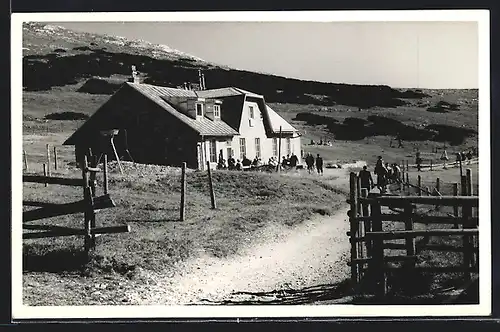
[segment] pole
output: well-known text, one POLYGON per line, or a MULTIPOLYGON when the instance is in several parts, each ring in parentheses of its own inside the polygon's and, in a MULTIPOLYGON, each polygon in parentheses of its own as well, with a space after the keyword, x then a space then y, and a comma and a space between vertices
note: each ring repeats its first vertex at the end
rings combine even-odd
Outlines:
POLYGON ((418 194, 418 196, 422 196, 421 180, 421 176, 420 173, 417 177, 418 194))
POLYGON ((436 178, 436 189, 438 192, 442 192, 440 190, 440 178, 436 178))
MULTIPOLYGON (((47 175, 47 168, 45 162, 43 165, 43 171, 45 178, 47 175)), ((46 187, 48 186, 47 182, 46 181, 44 186, 46 187)))
POLYGON ((467 187, 467 194, 468 196, 472 196, 473 195, 472 188, 472 176, 471 169, 466 169, 467 187))
MULTIPOLYGON (((359 236, 365 236, 366 232, 370 232, 371 230, 371 222, 367 219, 364 223, 362 232, 359 236)), ((369 207, 367 203, 363 203, 361 211, 362 211, 362 216, 367 217, 369 216, 369 207)), ((371 257, 371 250, 370 241, 365 241, 364 244, 365 242, 366 253, 367 257, 371 257)), ((361 197, 363 198, 367 198, 368 196, 368 189, 366 188, 362 188, 361 191, 361 197)), ((361 255, 363 255, 363 252, 361 252, 361 255)))
POLYGON ((28 171, 29 167, 28 169, 28 164, 26 152, 27 151, 23 150, 24 162, 25 170, 28 171))
POLYGON ((459 160, 460 178, 461 177, 463 176, 462 159, 461 156, 459 160))
MULTIPOLYGON (((453 183, 453 196, 458 196, 458 183, 453 183)), ((459 215, 458 209, 458 205, 454 205, 456 206, 453 206, 453 213, 454 217, 458 217, 459 215)), ((458 223, 455 223, 454 227, 457 228, 458 228, 458 223)))
POLYGON ((207 167, 209 183, 209 187, 210 193, 211 203, 212 209, 216 209, 216 205, 215 196, 213 185, 212 177, 210 163, 211 162, 207 161, 207 167))
POLYGON ((281 144, 282 130, 282 126, 280 126, 279 136, 278 153, 278 173, 280 172, 281 164, 281 144))
POLYGON ((107 163, 108 161, 107 154, 104 154, 103 171, 104 193, 105 195, 108 194, 108 170, 107 163))
POLYGON ((430 171, 434 170, 433 169, 433 162, 431 158, 430 163, 430 171))
POLYGON ((183 162, 182 165, 181 184, 181 197, 180 216, 180 221, 184 221, 185 219, 185 205, 186 185, 186 162, 183 162))
POLYGON ((51 173, 50 170, 50 162, 51 164, 50 157, 50 148, 49 144, 46 144, 47 152, 47 174, 49 177, 51 173))
POLYGON ((355 173, 351 171, 350 176, 350 206, 349 217, 350 227, 351 249, 351 281, 355 286, 358 282, 358 265, 354 263, 357 258, 357 243, 356 238, 358 227, 356 219, 357 215, 357 192, 356 187, 357 177, 355 173))
POLYGON ((54 170, 57 170, 58 169, 57 154, 57 150, 56 146, 53 147, 54 157, 54 170))
POLYGON ((111 136, 110 141, 111 141, 111 145, 116 159, 120 170, 121 174, 123 174, 123 171, 117 151, 114 144, 114 139, 113 141, 114 136, 111 136))

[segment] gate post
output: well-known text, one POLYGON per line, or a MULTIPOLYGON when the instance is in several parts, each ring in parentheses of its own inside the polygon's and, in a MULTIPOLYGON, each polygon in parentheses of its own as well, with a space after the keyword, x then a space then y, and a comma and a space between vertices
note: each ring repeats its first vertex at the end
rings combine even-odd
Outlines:
MULTIPOLYGON (((385 269, 384 258, 384 254, 383 239, 378 237, 373 239, 372 249, 373 254, 372 259, 373 266, 370 268, 373 272, 373 276, 375 281, 376 289, 376 295, 380 297, 384 297, 387 292, 387 287, 385 269)), ((382 221, 380 216, 381 214, 381 206, 379 202, 373 202, 371 206, 372 228, 374 232, 378 232, 382 231, 382 221)))
POLYGON ((351 171, 350 176, 350 208, 349 215, 351 247, 351 281, 354 285, 358 283, 358 266, 355 261, 358 257, 357 256, 357 236, 358 224, 356 219, 357 215, 357 206, 358 202, 357 195, 357 177, 355 173, 351 171))

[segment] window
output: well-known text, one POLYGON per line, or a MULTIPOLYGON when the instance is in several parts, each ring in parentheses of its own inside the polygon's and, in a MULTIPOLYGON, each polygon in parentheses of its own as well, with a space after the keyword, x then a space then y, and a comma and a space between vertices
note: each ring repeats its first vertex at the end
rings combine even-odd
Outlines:
POLYGON ((291 154, 292 150, 291 152, 291 140, 290 138, 286 138, 287 154, 291 154))
POLYGON ((246 154, 246 142, 245 138, 240 138, 240 159, 243 159, 246 154))
POLYGON ((210 143, 210 148, 209 146, 210 154, 210 162, 217 162, 217 155, 216 146, 216 142, 215 140, 211 140, 210 143))
POLYGON ((214 105, 214 117, 216 118, 220 118, 220 105, 214 105))
POLYGON ((249 106, 249 126, 252 127, 254 126, 254 110, 253 106, 249 106))
POLYGON ((255 142, 256 156, 257 158, 261 158, 261 151, 260 142, 260 138, 255 138, 255 142))
POLYGON ((196 116, 203 116, 203 104, 199 103, 197 103, 196 106, 196 116))
POLYGON ((277 156, 278 154, 278 145, 277 138, 273 138, 272 142, 273 156, 277 156))

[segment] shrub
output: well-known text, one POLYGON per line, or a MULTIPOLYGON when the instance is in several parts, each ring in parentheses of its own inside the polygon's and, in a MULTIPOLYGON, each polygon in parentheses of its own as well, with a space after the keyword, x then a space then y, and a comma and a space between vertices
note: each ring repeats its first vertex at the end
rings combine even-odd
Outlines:
POLYGON ((45 119, 52 120, 85 120, 89 118, 89 116, 83 113, 67 111, 67 112, 52 113, 45 116, 45 119))

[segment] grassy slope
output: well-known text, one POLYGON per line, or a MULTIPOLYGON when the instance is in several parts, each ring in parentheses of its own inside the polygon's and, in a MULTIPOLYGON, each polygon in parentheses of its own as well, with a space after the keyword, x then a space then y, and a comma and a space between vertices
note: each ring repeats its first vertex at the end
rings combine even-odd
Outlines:
MULTIPOLYGON (((322 126, 309 126, 305 122, 293 120, 297 113, 308 112, 315 114, 330 116, 342 122, 345 118, 352 117, 366 118, 371 115, 379 115, 395 119, 405 124, 418 127, 430 124, 444 124, 478 130, 478 111, 477 90, 422 90, 431 97, 412 101, 410 105, 401 106, 394 108, 380 108, 364 109, 360 111, 356 108, 341 105, 329 106, 282 104, 270 104, 271 107, 303 133, 302 141, 304 150, 315 154, 320 153, 326 160, 342 162, 351 162, 357 160, 364 160, 374 164, 378 155, 383 155, 387 162, 399 162, 404 159, 414 163, 415 155, 415 150, 418 146, 425 161, 432 160, 437 163, 441 155, 432 153, 434 147, 443 148, 443 143, 427 141, 417 142, 404 142, 404 148, 390 148, 391 138, 386 136, 376 136, 357 141, 334 140, 334 135, 322 126), (460 110, 447 113, 434 113, 426 111, 428 106, 435 104, 439 101, 444 101, 460 105, 460 110), (312 139, 317 142, 321 139, 332 141, 333 147, 326 146, 308 145, 312 139)), ((447 147, 449 158, 454 151, 461 151, 477 145, 477 136, 469 138, 460 146, 447 147)))
MULTIPOLYGON (((125 166, 126 175, 120 175, 115 166, 110 176, 110 194, 118 207, 101 211, 97 215, 97 225, 102 226, 129 224, 132 229, 130 233, 98 237, 96 250, 92 262, 83 275, 93 275, 93 283, 113 280, 118 283, 128 282, 142 269, 174 273, 176 263, 203 253, 220 257, 237 254, 242 247, 251 246, 260 232, 276 225, 292 227, 316 213, 331 214, 345 197, 345 193, 311 178, 299 179, 275 174, 217 171, 213 173, 218 207, 217 211, 210 209, 207 174, 200 172, 189 172, 187 179, 187 221, 179 222, 180 173, 178 169, 169 169, 161 173, 158 168, 125 166)), ((63 294, 62 286, 67 287, 76 278, 82 278, 81 238, 71 237, 63 237, 24 241, 24 255, 25 284, 39 284, 41 280, 53 280, 55 272, 62 279, 63 286, 50 282, 45 286, 26 289, 25 300, 31 303, 43 303, 45 295, 52 294, 48 303, 79 303, 91 301, 90 295, 63 294)), ((24 184, 24 200, 48 202, 69 202, 81 199, 81 192, 75 188, 51 185, 46 188, 37 184, 24 184)), ((32 222, 29 225, 52 225, 82 228, 82 214, 32 222)), ((77 177, 81 173, 72 167, 68 167, 55 175, 77 177)), ((83 277, 82 283, 89 281, 83 277)))

